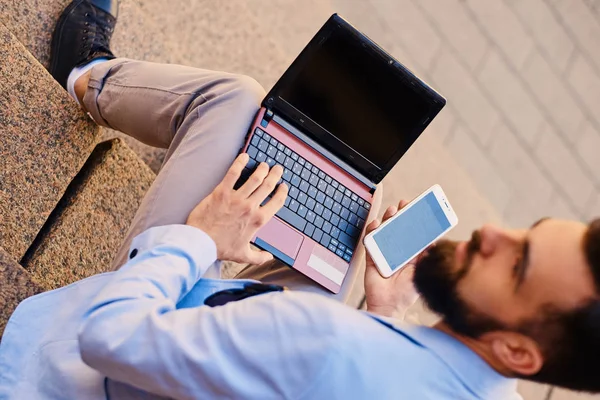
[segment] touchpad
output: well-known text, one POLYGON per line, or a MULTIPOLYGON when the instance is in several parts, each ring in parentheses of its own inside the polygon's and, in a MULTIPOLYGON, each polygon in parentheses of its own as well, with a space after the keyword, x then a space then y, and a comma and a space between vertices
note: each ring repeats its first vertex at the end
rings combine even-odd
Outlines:
POLYGON ((269 252, 287 264, 292 266, 303 242, 304 236, 276 218, 272 218, 264 227, 260 229, 254 241, 256 245, 269 252))

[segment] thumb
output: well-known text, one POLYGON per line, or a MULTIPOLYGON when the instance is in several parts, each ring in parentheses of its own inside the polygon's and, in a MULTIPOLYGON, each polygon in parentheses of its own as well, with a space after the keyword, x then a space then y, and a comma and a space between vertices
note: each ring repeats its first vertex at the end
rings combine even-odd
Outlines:
POLYGON ((273 256, 269 252, 255 249, 248 247, 245 258, 248 263, 253 264, 259 265, 269 261, 273 259, 273 256))

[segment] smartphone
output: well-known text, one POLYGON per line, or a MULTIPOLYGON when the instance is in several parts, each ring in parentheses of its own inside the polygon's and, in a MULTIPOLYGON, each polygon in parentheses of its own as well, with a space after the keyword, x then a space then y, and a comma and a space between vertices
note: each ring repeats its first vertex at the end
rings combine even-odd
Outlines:
POLYGON ((364 241, 365 246, 382 276, 388 277, 400 270, 411 260, 457 225, 458 219, 441 187, 436 184, 427 190, 402 209, 395 215, 383 223, 379 228, 365 236, 364 241))

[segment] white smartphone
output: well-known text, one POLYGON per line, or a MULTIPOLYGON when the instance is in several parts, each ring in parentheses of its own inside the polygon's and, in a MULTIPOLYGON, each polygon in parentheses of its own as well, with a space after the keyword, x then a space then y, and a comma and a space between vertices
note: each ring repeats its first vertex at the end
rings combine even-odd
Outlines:
POLYGON ((364 244, 380 272, 385 278, 400 270, 411 260, 457 225, 458 219, 441 187, 436 184, 423 193, 407 205, 394 216, 383 223, 379 228, 364 237, 364 244))

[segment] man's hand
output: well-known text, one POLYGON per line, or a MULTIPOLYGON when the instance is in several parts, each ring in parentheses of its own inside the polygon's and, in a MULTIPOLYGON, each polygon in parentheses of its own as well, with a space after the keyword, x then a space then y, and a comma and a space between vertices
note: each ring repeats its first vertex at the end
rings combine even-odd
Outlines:
MULTIPOLYGON (((382 277, 367 251, 366 260, 365 283, 366 302, 368 311, 378 315, 403 319, 407 309, 416 302, 419 296, 414 287, 412 281, 416 262, 419 256, 412 260, 400 271, 387 278, 382 277)), ((408 204, 406 200, 401 200, 398 207, 394 206, 389 207, 384 214, 383 221, 385 221, 393 216, 402 208, 408 204)), ((367 226, 365 235, 379 227, 382 222, 376 219, 367 226)))
POLYGON ((213 192, 198 204, 190 214, 187 221, 187 225, 197 227, 209 235, 216 243, 218 259, 244 263, 261 264, 273 258, 269 252, 255 250, 250 247, 250 241, 259 229, 268 222, 283 205, 287 195, 288 189, 285 184, 280 184, 272 198, 263 207, 261 204, 275 188, 283 173, 282 166, 274 166, 270 171, 266 163, 260 163, 244 185, 235 191, 234 187, 249 159, 248 154, 240 154, 230 168, 222 182, 215 188, 213 192))

